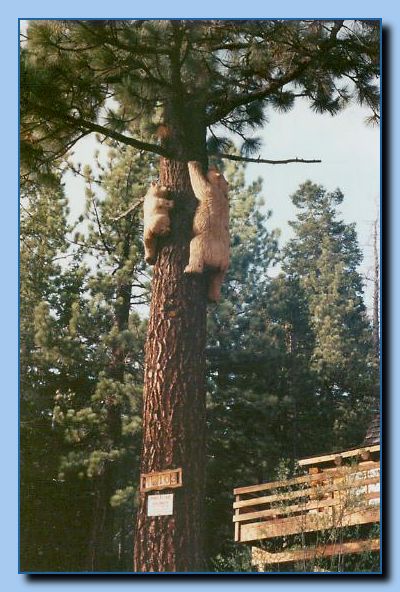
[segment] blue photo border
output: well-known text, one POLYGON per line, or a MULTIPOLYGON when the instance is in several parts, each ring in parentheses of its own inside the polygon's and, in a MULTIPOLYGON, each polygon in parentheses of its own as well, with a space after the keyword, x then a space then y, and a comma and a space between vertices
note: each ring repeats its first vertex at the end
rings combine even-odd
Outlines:
MULTIPOLYGON (((15 33, 19 18, 63 18, 68 11, 68 18, 89 18, 96 18, 95 14, 104 13, 99 18, 121 18, 127 18, 133 13, 136 18, 210 18, 210 16, 221 18, 250 18, 249 12, 252 18, 334 18, 316 2, 308 2, 306 7, 290 1, 274 9, 267 6, 244 7, 239 11, 226 2, 220 2, 217 7, 204 1, 199 8, 155 2, 144 11, 141 7, 132 6, 127 2, 114 2, 112 6, 96 7, 85 6, 73 0, 64 8, 45 1, 32 4, 20 1, 15 8, 8 6, 4 10, 6 17, 5 32, 2 39, 3 53, 7 60, 7 76, 10 80, 3 106, 8 114, 4 121, 5 137, 7 141, 7 160, 10 153, 14 158, 15 167, 7 167, 3 203, 2 251, 6 256, 11 251, 11 257, 7 257, 5 278, 8 289, 2 295, 5 333, 3 339, 3 360, 4 370, 3 395, 6 405, 5 427, 2 435, 7 445, 2 446, 6 457, 3 478, 3 494, 7 492, 8 502, 3 499, 3 507, 7 509, 11 505, 13 509, 5 514, 2 542, 3 558, 7 567, 3 581, 10 584, 10 589, 17 590, 28 585, 35 585, 35 581, 16 573, 16 535, 17 513, 14 506, 17 483, 17 469, 15 465, 15 456, 11 449, 16 441, 17 428, 15 423, 18 412, 16 400, 16 385, 18 381, 18 307, 16 293, 18 289, 18 239, 19 209, 15 207, 18 181, 18 147, 15 120, 12 115, 18 110, 18 96, 15 85, 18 57, 14 61, 15 33)), ((395 538, 398 513, 394 497, 388 496, 394 501, 390 508, 390 538, 387 542, 388 574, 380 583, 372 576, 369 582, 352 578, 344 581, 341 574, 337 583, 340 587, 364 585, 384 586, 390 589, 397 581, 396 561, 390 561, 396 550, 395 538)), ((366 1, 351 3, 351 13, 371 18, 377 17, 378 10, 385 26, 390 32, 399 25, 399 10, 390 2, 373 3, 366 1)), ((399 405, 394 394, 390 401, 390 417, 385 420, 386 434, 391 438, 389 443, 384 433, 385 446, 393 450, 392 454, 386 454, 384 460, 392 476, 386 480, 385 490, 389 485, 391 491, 395 490, 397 477, 390 469, 398 441, 394 421, 399 415, 399 405)), ((386 347, 383 353, 385 371, 381 377, 393 394, 397 378, 395 364, 388 370, 386 356, 391 355, 395 360, 398 317, 396 311, 390 310, 390 322, 392 329, 388 331, 386 347)), ((386 191, 384 208, 390 208, 390 218, 380 221, 387 226, 390 245, 381 233, 382 249, 396 254, 398 239, 394 230, 394 225, 398 218, 398 205, 386 191)), ((382 295, 387 304, 394 302, 394 291, 398 279, 392 265, 388 274, 392 277, 390 292, 382 295)), ((321 580, 313 574, 312 578, 302 584, 303 574, 297 574, 296 586, 321 585, 321 580)), ((389 189, 393 178, 394 185, 398 187, 398 171, 386 169, 385 175, 391 176, 384 181, 389 189)), ((336 2, 332 10, 341 16, 349 11, 348 3, 336 2)), ((390 133, 389 143, 399 129, 395 114, 389 113, 396 130, 390 133)), ((164 580, 161 585, 189 585, 181 580, 164 580)), ((385 85, 391 95, 399 82, 395 79, 385 85)), ((222 580, 218 585, 240 585, 240 576, 246 574, 235 574, 235 583, 224 584, 222 580)), ((398 156, 395 143, 389 160, 394 164, 398 156)), ((392 47, 390 61, 400 54, 397 47, 392 47)), ((286 586, 289 580, 280 583, 274 578, 273 585, 286 586)), ((326 578, 324 585, 333 585, 333 581, 326 578)), ((383 283, 386 287, 386 277, 382 272, 383 283)), ((390 77, 390 72, 385 70, 385 76, 390 77)), ((71 582, 76 589, 80 584, 71 582)), ((136 578, 134 585, 141 585, 136 578)), ((394 262, 389 254, 389 263, 394 262)), ((262 578, 263 585, 269 583, 262 578)), ((42 579, 41 586, 48 580, 42 579)), ((67 585, 67 580, 63 580, 63 585, 67 585)), ((102 586, 108 581, 104 578, 102 586)))

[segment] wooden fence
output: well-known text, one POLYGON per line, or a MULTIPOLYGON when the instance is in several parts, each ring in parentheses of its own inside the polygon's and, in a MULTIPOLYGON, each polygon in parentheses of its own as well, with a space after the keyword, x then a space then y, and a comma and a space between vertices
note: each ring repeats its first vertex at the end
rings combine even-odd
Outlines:
MULTIPOLYGON (((342 528, 364 524, 380 522, 380 460, 372 457, 379 451, 379 445, 333 455, 328 455, 302 460, 299 464, 308 469, 308 473, 291 479, 238 488, 234 490, 234 509, 235 541, 245 543, 294 535, 342 528)), ((379 539, 369 539, 314 547, 281 551, 272 553, 255 547, 252 554, 255 565, 292 562, 322 555, 328 556, 379 550, 379 539)))

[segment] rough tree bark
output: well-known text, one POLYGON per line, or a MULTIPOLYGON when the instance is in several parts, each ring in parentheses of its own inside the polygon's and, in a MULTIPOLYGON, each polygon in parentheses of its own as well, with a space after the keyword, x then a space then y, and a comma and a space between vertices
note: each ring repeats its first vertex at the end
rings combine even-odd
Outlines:
POLYGON ((168 187, 175 204, 171 216, 171 233, 161 241, 153 278, 151 306, 145 356, 142 473, 183 467, 183 487, 161 492, 174 494, 173 516, 147 517, 147 494, 141 494, 135 535, 134 568, 136 572, 176 572, 201 571, 203 567, 202 503, 204 498, 205 466, 205 353, 206 331, 206 275, 187 275, 183 273, 188 260, 193 216, 196 202, 191 186, 186 163, 162 158, 160 168, 160 183, 168 187))

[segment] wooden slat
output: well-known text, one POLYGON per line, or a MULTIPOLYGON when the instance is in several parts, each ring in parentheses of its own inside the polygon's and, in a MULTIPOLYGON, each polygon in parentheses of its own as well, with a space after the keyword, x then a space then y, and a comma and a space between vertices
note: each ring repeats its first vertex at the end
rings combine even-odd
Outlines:
POLYGON ((356 554, 372 551, 379 551, 380 547, 380 539, 372 539, 363 541, 352 541, 333 544, 322 545, 315 547, 307 547, 303 549, 290 550, 283 552, 279 552, 273 553, 265 551, 256 547, 252 547, 252 565, 269 565, 281 563, 289 563, 299 561, 308 561, 337 555, 356 554))
MULTIPOLYGON (((254 512, 240 513, 240 509, 235 509, 235 514, 233 518, 233 522, 241 522, 260 519, 260 518, 281 516, 297 512, 307 512, 314 509, 323 509, 327 507, 343 505, 343 500, 339 498, 329 498, 331 499, 307 502, 306 504, 298 504, 273 508, 254 512)), ((359 497, 362 497, 362 501, 367 500, 380 498, 380 492, 372 492, 368 493, 364 493, 359 497)))
POLYGON ((309 495, 315 493, 315 488, 308 488, 303 490, 297 490, 293 492, 289 492, 280 494, 265 496, 243 500, 239 502, 235 502, 233 505, 234 508, 240 508, 261 505, 277 502, 285 501, 295 499, 301 497, 309 497, 309 495))
POLYGON ((282 487, 287 487, 311 481, 318 481, 324 479, 324 473, 329 472, 330 476, 332 474, 343 475, 380 467, 379 461, 365 461, 359 465, 353 466, 345 466, 328 468, 319 473, 303 475, 292 479, 271 482, 260 484, 236 488, 233 491, 234 495, 254 493, 282 487))
MULTIPOLYGON (((241 526, 238 522, 236 523, 235 524, 235 542, 239 542, 240 540, 240 526, 241 526)), ((239 509, 235 509, 235 514, 234 518, 238 517, 239 515, 240 510, 239 509)), ((240 495, 237 495, 236 497, 236 501, 240 501, 240 495)))
POLYGON ((380 461, 362 461, 355 465, 350 465, 338 467, 327 467, 322 469, 320 475, 345 475, 353 472, 380 469, 380 461))
POLYGON ((234 490, 234 494, 242 494, 253 493, 267 490, 272 489, 284 487, 288 487, 294 485, 305 483, 313 480, 317 481, 323 478, 321 474, 314 475, 304 475, 295 478, 256 485, 236 488, 234 490))
POLYGON ((302 459, 298 461, 299 466, 306 466, 325 462, 329 462, 334 461, 336 457, 340 456, 343 458, 349 458, 353 456, 361 455, 366 452, 378 452, 380 449, 380 445, 375 445, 371 446, 365 447, 330 454, 302 459))
POLYGON ((312 509, 318 509, 333 506, 340 505, 340 500, 332 498, 328 500, 309 502, 306 504, 299 504, 288 506, 284 506, 270 509, 247 513, 243 513, 233 517, 234 522, 240 521, 241 522, 257 520, 261 518, 271 517, 273 518, 297 512, 307 512, 312 509))
MULTIPOLYGON (((380 477, 379 476, 367 479, 359 479, 343 484, 334 484, 326 486, 321 486, 316 489, 315 487, 288 492, 265 496, 262 496, 240 501, 233 504, 234 509, 253 506, 285 501, 303 497, 315 496, 317 494, 321 496, 338 491, 349 490, 381 482, 380 481, 380 477)), ((355 475, 362 472, 356 472, 355 475)), ((334 483, 336 479, 332 479, 334 483)), ((352 474, 351 472, 348 476, 352 474)))
POLYGON ((253 523, 241 525, 240 540, 242 542, 273 538, 288 535, 329 529, 376 522, 380 522, 380 511, 378 507, 373 509, 363 510, 354 512, 341 516, 337 519, 334 515, 322 514, 307 514, 296 517, 272 520, 268 522, 253 523))

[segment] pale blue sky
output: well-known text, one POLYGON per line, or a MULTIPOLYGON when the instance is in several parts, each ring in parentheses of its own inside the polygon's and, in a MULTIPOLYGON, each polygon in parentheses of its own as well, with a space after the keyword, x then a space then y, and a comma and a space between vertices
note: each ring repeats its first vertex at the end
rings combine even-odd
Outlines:
MULTIPOLYGON (((248 168, 248 178, 259 175, 263 177, 266 206, 272 210, 273 215, 271 223, 282 229, 282 243, 291 236, 291 230, 286 221, 295 217, 295 209, 292 205, 289 196, 293 194, 301 183, 308 179, 324 186, 330 191, 340 187, 345 196, 341 209, 344 220, 348 223, 355 221, 359 240, 364 256, 361 272, 372 279, 373 250, 372 245, 372 224, 378 213, 380 192, 380 128, 366 125, 367 110, 353 104, 334 117, 328 114, 320 115, 313 113, 305 100, 301 100, 291 112, 283 114, 271 113, 270 121, 263 132, 264 146, 262 151, 265 158, 280 159, 295 157, 322 160, 321 164, 303 164, 269 165, 251 164, 248 168)), ((371 306, 371 281, 366 283, 367 293, 367 305, 371 306)))

